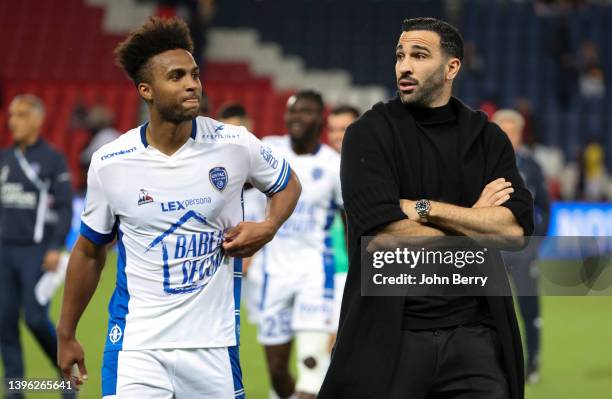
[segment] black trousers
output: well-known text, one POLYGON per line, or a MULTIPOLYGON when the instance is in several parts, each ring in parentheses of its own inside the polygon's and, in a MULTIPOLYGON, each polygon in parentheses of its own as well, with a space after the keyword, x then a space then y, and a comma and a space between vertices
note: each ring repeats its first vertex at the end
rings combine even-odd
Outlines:
POLYGON ((390 399, 508 399, 509 395, 506 377, 501 365, 501 347, 495 330, 480 324, 437 330, 404 331, 400 360, 392 382, 390 399))
POLYGON ((539 365, 539 357, 541 346, 541 315, 538 282, 538 272, 534 263, 537 259, 537 252, 531 251, 523 251, 514 253, 509 252, 503 254, 504 262, 510 273, 514 282, 520 311, 524 326, 524 330, 525 336, 524 343, 527 354, 527 368, 537 368, 539 365))
MULTIPOLYGON (((22 311, 27 326, 32 333, 50 362, 56 367, 57 344, 55 328, 48 315, 48 306, 41 306, 35 298, 34 288, 43 273, 42 264, 46 249, 46 245, 12 245, 0 243, 0 351, 4 369, 4 378, 24 378, 24 365, 20 340, 19 319, 22 311)), ((6 398, 19 398, 23 397, 19 392, 12 395, 7 394, 6 398)), ((43 376, 51 379, 56 376, 43 376)))

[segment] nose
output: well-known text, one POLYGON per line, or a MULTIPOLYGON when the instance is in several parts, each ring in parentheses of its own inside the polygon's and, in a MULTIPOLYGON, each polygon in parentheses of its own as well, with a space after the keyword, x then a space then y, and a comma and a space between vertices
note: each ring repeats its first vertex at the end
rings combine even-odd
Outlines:
POLYGON ((401 73, 402 75, 406 74, 408 75, 412 75, 413 73, 413 66, 409 59, 409 57, 406 57, 398 63, 398 69, 401 73))
POLYGON ((200 78, 190 78, 192 79, 187 79, 187 83, 186 90, 190 92, 196 91, 199 88, 201 88, 201 83, 199 79, 200 78))

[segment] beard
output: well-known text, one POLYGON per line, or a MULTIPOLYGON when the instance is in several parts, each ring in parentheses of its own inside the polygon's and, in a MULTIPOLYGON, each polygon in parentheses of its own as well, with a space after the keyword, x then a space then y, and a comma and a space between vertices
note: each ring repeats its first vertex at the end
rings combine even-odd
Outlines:
POLYGON ((444 74, 445 65, 441 65, 438 69, 433 72, 420 83, 417 85, 415 90, 410 94, 403 94, 400 89, 399 93, 401 101, 405 104, 420 107, 427 107, 437 99, 441 95, 443 88, 445 79, 444 74))
POLYGON ((165 105, 159 104, 158 107, 159 112, 163 119, 169 122, 176 124, 191 120, 197 116, 199 112, 199 108, 187 109, 182 108, 182 103, 178 104, 165 105))

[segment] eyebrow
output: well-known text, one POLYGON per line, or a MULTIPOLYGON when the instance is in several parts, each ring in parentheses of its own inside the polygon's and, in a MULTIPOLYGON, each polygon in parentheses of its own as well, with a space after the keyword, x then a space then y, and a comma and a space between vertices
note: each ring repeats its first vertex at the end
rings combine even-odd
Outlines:
POLYGON ((402 44, 398 44, 396 48, 396 50, 403 50, 403 46, 402 44))
MULTIPOLYGON (((166 74, 166 76, 169 76, 176 73, 183 75, 186 73, 186 69, 184 68, 177 67, 169 70, 166 74)), ((191 73, 198 71, 199 71, 199 66, 196 66, 191 69, 191 73)))
POLYGON ((419 45, 415 44, 416 45, 412 45, 412 49, 415 50, 420 50, 424 51, 428 53, 431 53, 430 49, 424 46, 419 45))

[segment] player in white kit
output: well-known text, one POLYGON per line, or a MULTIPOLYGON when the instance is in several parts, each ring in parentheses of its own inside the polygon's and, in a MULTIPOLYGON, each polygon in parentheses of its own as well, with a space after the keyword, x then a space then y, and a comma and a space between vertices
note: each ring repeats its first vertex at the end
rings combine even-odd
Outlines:
POLYGON ((320 142, 324 105, 320 95, 312 91, 301 91, 289 99, 285 116, 288 132, 286 136, 268 136, 261 140, 272 154, 280 154, 288 160, 300 178, 302 185, 302 194, 294 212, 278 231, 274 239, 257 254, 248 272, 249 290, 256 286, 255 291, 246 293, 250 314, 257 314, 259 342, 264 345, 273 387, 277 395, 282 398, 291 397, 296 391, 300 398, 314 398, 323 380, 329 361, 329 354, 327 350, 329 335, 336 327, 333 310, 334 286, 334 264, 329 229, 338 209, 342 204, 339 173, 340 157, 332 148, 320 142), (291 345, 294 335, 296 339, 298 379, 296 384, 289 372, 288 364, 291 345))
POLYGON ((300 184, 286 160, 272 152, 245 129, 197 116, 202 94, 198 68, 191 54, 193 47, 186 24, 178 19, 165 20, 153 18, 129 36, 116 50, 119 63, 131 77, 148 107, 150 120, 101 148, 93 155, 88 175, 88 189, 80 236, 70 258, 61 315, 58 327, 59 347, 58 362, 65 376, 71 378, 71 367, 77 363, 82 379, 86 379, 84 352, 75 337, 77 323, 94 292, 105 260, 106 244, 117 238, 118 256, 116 289, 110 301, 108 326, 102 370, 102 395, 108 398, 209 398, 213 399, 244 398, 238 352, 239 344, 241 257, 251 255, 268 242, 291 213, 300 194, 300 184), (242 187, 248 182, 271 198, 268 213, 263 223, 243 222, 242 187))

